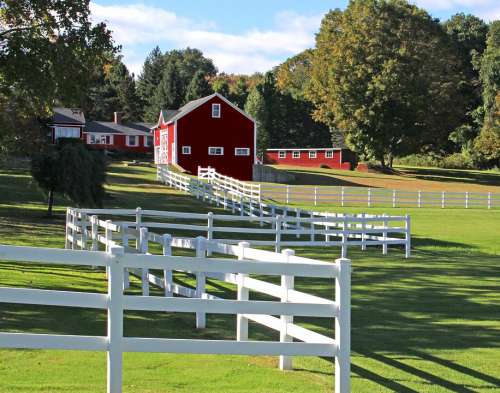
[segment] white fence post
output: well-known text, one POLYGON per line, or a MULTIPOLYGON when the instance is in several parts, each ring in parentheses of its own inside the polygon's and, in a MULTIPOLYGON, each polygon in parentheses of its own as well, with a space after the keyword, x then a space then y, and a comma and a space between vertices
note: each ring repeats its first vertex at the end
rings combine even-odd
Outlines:
POLYGON ((488 209, 491 209, 491 192, 488 192, 488 198, 487 205, 488 209))
POLYGON ((286 185, 286 204, 289 204, 290 196, 290 186, 288 185, 286 185))
POLYGON ((405 219, 405 257, 408 258, 411 256, 411 225, 410 216, 406 214, 405 219))
MULTIPOLYGON (((139 240, 140 248, 140 254, 148 254, 148 229, 145 227, 141 227, 140 230, 139 240)), ((149 268, 142 268, 141 270, 142 292, 143 296, 149 296, 149 268)))
POLYGON ((91 221, 91 227, 92 247, 92 251, 98 251, 99 247, 98 242, 98 216, 94 215, 92 215, 90 219, 91 221))
POLYGON ((418 190, 417 204, 418 208, 421 208, 421 190, 418 190))
POLYGON ((314 242, 315 240, 315 231, 314 216, 314 212, 310 212, 311 223, 310 230, 311 228, 310 238, 311 242, 314 242))
POLYGON ((264 225, 264 219, 263 221, 264 215, 264 208, 262 202, 259 202, 259 212, 260 222, 260 226, 263 227, 264 225))
POLYGON ((106 252, 109 252, 110 244, 112 241, 112 232, 111 228, 112 222, 111 220, 106 220, 105 223, 105 237, 106 241, 105 248, 106 252))
MULTIPOLYGON (((166 269, 164 271, 164 293, 166 297, 173 297, 172 285, 173 287, 173 274, 172 270, 166 269)), ((172 236, 169 234, 165 234, 162 236, 163 254, 165 256, 172 256, 172 249, 171 245, 172 241, 172 236)))
POLYGON ((364 252, 366 249, 366 214, 364 213, 361 214, 362 221, 361 226, 362 230, 361 237, 361 248, 364 252))
POLYGON ((282 217, 281 215, 277 215, 276 217, 275 228, 275 234, 276 232, 275 239, 275 252, 280 252, 281 248, 281 239, 282 221, 282 217))
POLYGON ((441 208, 444 208, 445 206, 445 191, 442 191, 441 200, 441 208))
MULTIPOLYGON (((124 248, 125 252, 128 246, 128 224, 124 223, 122 224, 121 225, 122 245, 124 248)), ((124 271, 123 288, 124 290, 129 288, 130 285, 129 274, 127 267, 126 269, 125 267, 124 271)))
POLYGON ((469 192, 465 192, 465 207, 467 210, 469 203, 469 192))
MULTIPOLYGON (((288 303, 288 294, 290 289, 291 291, 294 287, 294 276, 289 276, 281 275, 281 288, 282 292, 281 297, 281 302, 288 303)), ((280 342, 293 342, 293 337, 287 334, 287 330, 288 324, 293 323, 293 316, 287 315, 281 315, 281 323, 280 338, 280 342)), ((288 356, 280 355, 279 362, 279 366, 281 370, 292 370, 292 357, 288 356)), ((289 263, 290 256, 293 256, 295 254, 294 250, 288 249, 281 251, 285 258, 285 262, 289 263)))
POLYGON ((372 205, 372 192, 371 188, 368 188, 367 192, 368 206, 369 207, 373 206, 372 205))
POLYGON ((344 196, 345 192, 344 190, 344 186, 342 186, 341 189, 341 205, 343 208, 344 204, 344 196))
POLYGON ((351 296, 351 262, 349 259, 341 258, 336 260, 336 264, 338 271, 338 275, 336 279, 335 292, 335 298, 338 308, 338 316, 335 320, 335 339, 338 349, 338 353, 335 359, 335 393, 350 393, 350 344, 351 314, 350 310, 351 296))
POLYGON ((88 218, 86 213, 82 213, 81 218, 80 224, 81 232, 81 236, 80 241, 81 239, 81 250, 86 250, 87 248, 87 234, 88 218))
POLYGON ((139 236, 140 230, 142 223, 142 209, 139 207, 137 207, 136 210, 136 220, 135 224, 136 234, 136 250, 140 252, 139 236))
POLYGON ((396 191, 397 190, 393 189, 392 200, 392 207, 395 208, 396 206, 396 191))
MULTIPOLYGON (((387 233, 388 221, 384 219, 382 224, 383 226, 383 242, 382 246, 383 250, 383 255, 387 255, 388 249, 387 241, 387 237, 388 231, 387 233)), ((386 217, 386 213, 384 213, 383 216, 386 217)))
MULTIPOLYGON (((301 230, 302 228, 301 221, 300 223, 301 214, 301 210, 298 208, 295 209, 296 213, 296 218, 300 220, 297 220, 296 223, 296 228, 297 230, 301 230)), ((296 235, 297 238, 300 238, 300 234, 298 232, 296 235)))
MULTIPOLYGON (((213 240, 213 213, 211 212, 210 211, 207 215, 207 241, 209 242, 213 240)), ((206 255, 209 256, 213 255, 212 254, 211 250, 207 249, 206 255)))
MULTIPOLYGON (((237 314, 237 341, 244 341, 248 340, 248 319, 242 314, 237 314)), ((240 273, 237 276, 237 300, 245 301, 249 301, 249 291, 244 285, 245 278, 249 275, 240 273)), ((240 253, 238 256, 238 260, 243 260, 245 257, 245 248, 247 248, 251 245, 247 242, 239 242, 238 245, 240 248, 240 253)))
POLYGON ((70 220, 69 222, 70 216, 70 210, 69 206, 66 210, 65 235, 65 249, 69 249, 70 244, 69 239, 69 226, 70 220))
POLYGON ((346 258, 347 254, 347 241, 348 243, 347 234, 347 218, 345 212, 343 216, 342 229, 342 233, 341 252, 341 256, 342 258, 346 258))
MULTIPOLYGON (((206 282, 206 272, 196 272, 196 298, 203 298, 205 292, 206 282)), ((196 238, 196 257, 201 258, 205 258, 206 244, 206 239, 201 236, 196 238)), ((206 314, 203 312, 196 312, 196 328, 201 329, 206 328, 206 314)))
POLYGON ((124 270, 118 258, 124 254, 124 248, 116 245, 109 248, 110 259, 108 280, 107 337, 108 341, 107 360, 107 393, 122 393, 122 369, 123 357, 122 350, 123 328, 123 276, 124 270))
POLYGON ((314 206, 317 206, 318 202, 318 187, 314 187, 314 206))

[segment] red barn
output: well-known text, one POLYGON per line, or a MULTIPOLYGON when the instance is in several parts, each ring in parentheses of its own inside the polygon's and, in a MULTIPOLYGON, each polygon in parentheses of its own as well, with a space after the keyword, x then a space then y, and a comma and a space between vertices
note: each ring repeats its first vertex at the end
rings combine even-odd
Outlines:
POLYGON ((51 130, 51 142, 56 143, 59 138, 76 138, 81 139, 92 148, 106 150, 140 153, 149 153, 153 152, 153 133, 151 132, 152 124, 144 123, 135 123, 131 122, 123 123, 119 112, 114 112, 114 121, 110 122, 98 121, 93 121, 87 122, 83 113, 80 109, 68 108, 54 108, 54 114, 52 120, 48 125, 51 130))
POLYGON ((353 164, 353 154, 350 150, 343 148, 335 148, 294 148, 288 149, 284 148, 280 149, 267 149, 266 152, 265 163, 269 164, 312 167, 326 166, 335 169, 343 169, 350 170, 353 164))
POLYGON ((214 168, 221 173, 242 180, 251 180, 253 167, 256 162, 256 125, 252 118, 220 94, 216 93, 209 96, 192 101, 177 110, 162 110, 155 131, 155 164, 174 164, 193 174, 197 174, 197 166, 214 168))

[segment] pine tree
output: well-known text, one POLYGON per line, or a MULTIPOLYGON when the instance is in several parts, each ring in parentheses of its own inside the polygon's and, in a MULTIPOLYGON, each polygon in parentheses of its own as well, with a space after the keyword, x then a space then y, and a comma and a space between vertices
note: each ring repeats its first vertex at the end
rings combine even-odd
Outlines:
POLYGON ((186 94, 185 99, 185 103, 209 95, 213 92, 205 76, 204 70, 198 70, 193 77, 189 85, 188 85, 186 94))
POLYGON ((150 111, 148 116, 152 118, 155 113, 157 117, 161 109, 176 109, 180 107, 184 101, 184 97, 182 95, 182 82, 180 78, 178 68, 175 62, 169 62, 164 71, 163 76, 154 95, 154 98, 151 106, 149 109, 150 111))
POLYGON ((144 63, 142 71, 137 80, 137 93, 142 106, 142 110, 145 114, 144 119, 145 121, 156 122, 158 117, 158 113, 151 110, 153 103, 155 93, 162 78, 165 61, 164 56, 158 46, 151 51, 151 52, 147 57, 144 63))

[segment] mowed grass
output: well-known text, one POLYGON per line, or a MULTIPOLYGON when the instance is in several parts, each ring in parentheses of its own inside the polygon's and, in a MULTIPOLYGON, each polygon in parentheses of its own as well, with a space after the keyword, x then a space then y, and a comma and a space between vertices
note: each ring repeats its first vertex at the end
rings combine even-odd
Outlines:
MULTIPOLYGON (((500 212, 480 209, 385 209, 389 213, 408 213, 412 216, 413 257, 405 261, 401 249, 389 249, 389 255, 382 257, 380 249, 348 250, 353 263, 352 312, 352 392, 500 392, 500 212)), ((277 357, 264 357, 158 354, 125 354, 124 392, 329 392, 333 386, 333 366, 330 359, 298 358, 294 361, 296 371, 283 373, 276 369, 277 357)), ((105 353, 63 351, 0 350, 0 392, 105 392, 105 353)), ((25 170, 0 170, 0 243, 60 247, 64 245, 64 200, 58 200, 57 220, 44 219, 44 202, 25 170)), ((154 169, 146 167, 126 167, 118 163, 110 167, 107 207, 122 207, 204 212, 217 209, 156 183, 154 169)), ((0 331, 105 335, 106 319, 105 311, 10 305, 0 304, 0 331)), ((208 315, 207 330, 194 330, 194 314, 136 313, 126 312, 125 334, 129 336, 188 338, 233 339, 235 335, 235 318, 230 316, 208 315)), ((15 264, 7 262, 0 264, 0 285, 105 292, 106 282, 102 272, 90 269, 15 264)), ((296 279, 297 289, 327 297, 333 297, 333 285, 326 280, 296 279)), ((332 261, 340 255, 338 248, 296 248, 297 254, 332 261)), ((296 318, 301 323, 329 335, 333 334, 333 320, 296 318)), ((209 281, 209 292, 234 298, 234 287, 209 281)), ((276 339, 278 335, 251 323, 250 330, 252 339, 276 339)), ((367 209, 343 209, 331 206, 330 211, 362 212, 367 209)), ((178 280, 190 285, 191 277, 179 275, 178 280)), ((138 283, 134 279, 131 292, 139 293, 138 283)), ((384 212, 373 208, 370 212, 384 212)))
POLYGON ((438 191, 461 192, 467 191, 472 192, 485 192, 500 193, 500 171, 458 170, 432 168, 410 167, 396 166, 393 174, 359 172, 324 168, 291 166, 280 165, 273 168, 289 172, 295 176, 295 180, 289 183, 296 185, 343 186, 357 186, 406 190, 438 191))

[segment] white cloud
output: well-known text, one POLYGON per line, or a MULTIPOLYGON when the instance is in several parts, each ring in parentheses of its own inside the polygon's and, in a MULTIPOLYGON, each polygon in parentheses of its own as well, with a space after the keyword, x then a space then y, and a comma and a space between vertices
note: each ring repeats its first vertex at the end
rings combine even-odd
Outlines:
POLYGON ((95 21, 106 21, 117 43, 124 46, 124 62, 137 74, 140 70, 138 54, 142 57, 150 50, 158 44, 162 49, 171 48, 197 47, 208 56, 222 72, 248 73, 267 70, 286 58, 314 45, 314 33, 318 30, 322 16, 305 16, 292 12, 284 12, 276 15, 274 28, 266 30, 253 29, 237 34, 218 31, 215 23, 211 21, 196 21, 179 16, 165 9, 138 4, 105 6, 92 2, 91 7, 92 16, 95 21))
POLYGON ((496 0, 414 0, 413 2, 419 6, 428 10, 432 11, 451 10, 457 8, 466 7, 468 8, 475 7, 473 8, 492 6, 496 4, 496 0))

